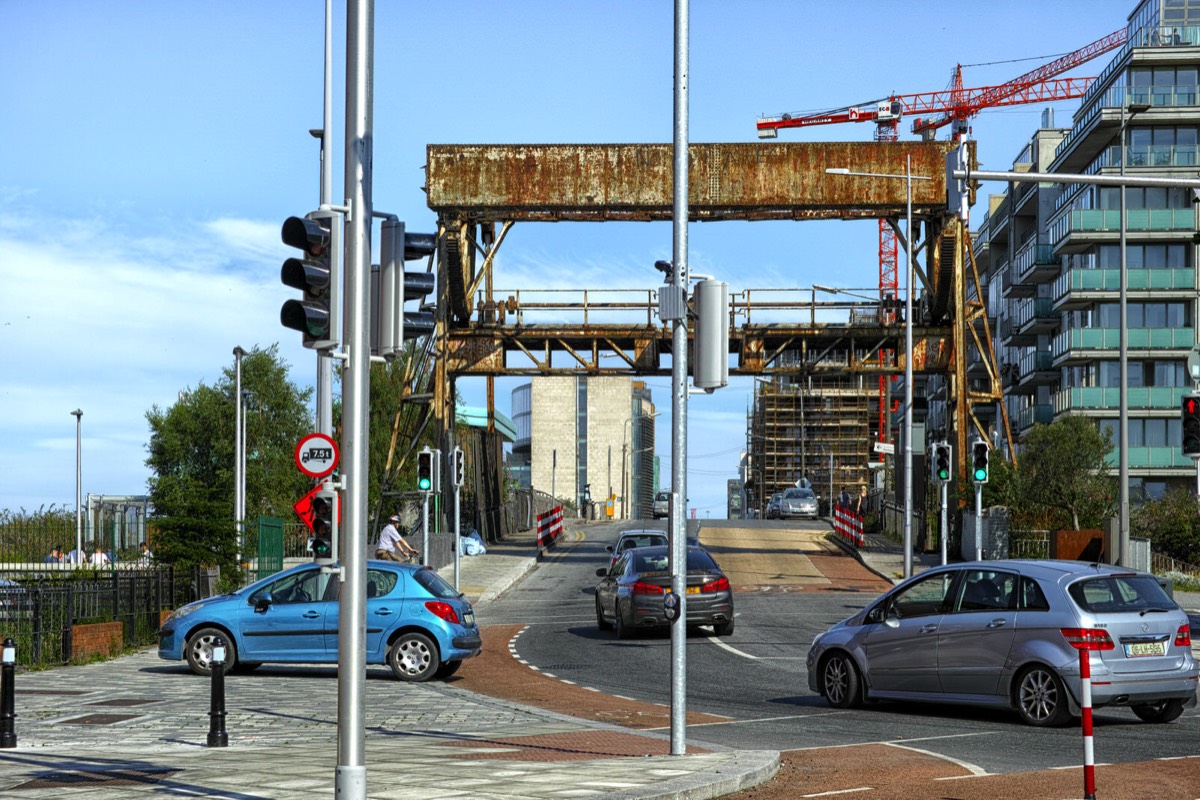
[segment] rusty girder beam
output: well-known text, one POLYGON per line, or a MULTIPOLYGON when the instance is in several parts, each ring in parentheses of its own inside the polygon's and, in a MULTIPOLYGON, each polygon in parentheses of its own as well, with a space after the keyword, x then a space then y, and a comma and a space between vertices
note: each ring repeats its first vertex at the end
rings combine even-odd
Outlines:
MULTIPOLYGON (((895 142, 713 143, 689 145, 689 213, 692 220, 844 219, 876 218, 905 214, 907 182, 825 174, 827 167, 846 168, 856 173, 903 174, 910 156, 913 174, 930 179, 913 182, 913 213, 919 217, 943 217, 946 208, 945 157, 955 143, 940 141, 895 142)), ((542 145, 428 145, 427 150, 427 205, 444 220, 503 221, 551 221, 670 220, 672 207, 673 147, 669 144, 546 144, 542 145)))

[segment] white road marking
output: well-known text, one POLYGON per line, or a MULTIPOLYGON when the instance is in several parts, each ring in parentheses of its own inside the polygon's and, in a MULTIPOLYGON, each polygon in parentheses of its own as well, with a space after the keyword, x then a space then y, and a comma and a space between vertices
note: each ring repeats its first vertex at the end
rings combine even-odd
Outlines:
POLYGON ((875 787, 860 787, 851 789, 835 790, 810 794, 801 795, 802 798, 811 798, 822 797, 855 793, 866 791, 873 791, 875 787))
POLYGON ((948 761, 957 765, 967 770, 975 777, 985 776, 989 774, 985 769, 976 765, 942 754, 919 748, 909 746, 905 744, 890 742, 886 745, 899 749, 903 749, 929 756, 935 758, 948 761))
MULTIPOLYGON (((820 712, 809 714, 792 715, 752 719, 737 719, 729 718, 723 721, 700 723, 690 723, 686 726, 690 729, 709 726, 717 726, 751 724, 765 722, 782 721, 798 719, 806 719, 823 716, 844 714, 843 710, 842 711, 820 712)), ((667 726, 652 728, 647 728, 642 730, 669 730, 667 726)), ((808 748, 812 749, 824 749, 822 748, 808 748)), ((708 714, 712 716, 718 715, 708 714)))
MULTIPOLYGON (((880 741, 868 741, 834 745, 825 745, 801 748, 788 748, 795 751, 818 750, 857 747, 873 745, 896 745, 894 740, 882 740, 880 741)), ((964 733, 906 739, 905 742, 916 742, 990 735, 995 735, 996 731, 980 731, 964 733)))
POLYGON ((760 657, 749 654, 735 648, 714 636, 707 637, 707 640, 732 653, 752 660, 759 660, 760 657))

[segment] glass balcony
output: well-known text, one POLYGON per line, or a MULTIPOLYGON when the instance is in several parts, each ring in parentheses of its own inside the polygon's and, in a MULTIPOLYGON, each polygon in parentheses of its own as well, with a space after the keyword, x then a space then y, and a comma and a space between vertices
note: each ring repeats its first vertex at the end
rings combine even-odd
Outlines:
MULTIPOLYGON (((1119 351, 1120 328, 1075 328, 1061 333, 1054 337, 1052 351, 1056 361, 1070 355, 1087 359, 1096 357, 1098 351, 1119 351)), ((1194 329, 1188 328, 1133 328, 1127 329, 1129 350, 1191 350, 1194 345, 1194 329)))
POLYGON ((1024 431, 1030 428, 1035 424, 1051 424, 1054 414, 1054 407, 1049 404, 1038 404, 1024 408, 1020 411, 1017 422, 1019 431, 1024 431))
MULTIPOLYGON (((1200 146, 1192 145, 1145 145, 1143 146, 1127 146, 1127 168, 1153 167, 1192 167, 1200 163, 1200 146)), ((1121 162, 1121 149, 1118 145, 1109 147, 1105 152, 1105 161, 1114 166, 1119 166, 1121 162)))
MULTIPOLYGON (((1118 411, 1120 406, 1120 387, 1077 387, 1064 389, 1054 394, 1054 405, 1056 413, 1072 411, 1118 411)), ((1129 387, 1127 398, 1127 406, 1131 411, 1142 410, 1173 410, 1178 408, 1182 389, 1178 387, 1129 387)))
MULTIPOLYGON (((1195 213, 1192 208, 1180 209, 1130 209, 1126 208, 1126 231, 1145 231, 1160 230, 1164 231, 1191 230, 1195 228, 1195 213)), ((1077 209, 1070 212, 1069 233, 1080 232, 1120 232, 1120 209, 1077 209)))
MULTIPOLYGON (((1129 468, 1134 469, 1185 469, 1194 470, 1195 464, 1190 457, 1183 457, 1180 446, 1130 446, 1129 451, 1129 468)), ((1119 451, 1115 446, 1106 456, 1106 465, 1111 469, 1119 469, 1119 451)))
MULTIPOLYGON (((1106 109, 1116 111, 1128 104, 1132 103, 1163 107, 1184 107, 1197 105, 1197 86, 1189 84, 1141 87, 1111 86, 1098 98, 1090 87, 1080 104, 1080 110, 1087 109, 1082 115, 1077 115, 1071 130, 1055 150, 1056 159, 1071 147, 1074 140, 1106 109)), ((1099 78, 1093 82, 1092 87, 1100 87, 1104 85, 1108 74, 1120 64, 1125 51, 1124 48, 1109 64, 1099 78)), ((1176 29, 1185 32, 1179 38, 1189 44, 1200 41, 1200 28, 1191 27, 1176 29)))
MULTIPOLYGON (((1120 269, 1098 269, 1076 268, 1063 273, 1052 284, 1053 303, 1059 307, 1085 304, 1095 301, 1094 297, 1077 298, 1075 303, 1067 302, 1071 294, 1101 292, 1120 292, 1120 269)), ((1127 269, 1127 286, 1130 291, 1192 291, 1195 287, 1195 274, 1193 269, 1127 269)))

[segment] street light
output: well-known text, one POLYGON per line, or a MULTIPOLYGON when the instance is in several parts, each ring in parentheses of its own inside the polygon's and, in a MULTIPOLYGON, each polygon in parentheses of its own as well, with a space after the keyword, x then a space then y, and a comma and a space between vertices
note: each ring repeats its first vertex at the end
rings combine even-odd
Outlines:
MULTIPOLYGON (((1128 340, 1127 307, 1126 186, 1122 183, 1120 189, 1119 237, 1120 259, 1119 304, 1119 486, 1118 565, 1129 566, 1130 524, 1128 438, 1128 340)), ((1120 138, 1120 175, 1124 178, 1127 159, 1126 131, 1128 120, 1151 107, 1146 103, 1130 103, 1127 98, 1121 109, 1120 138)))
POLYGON ((69 413, 76 417, 77 423, 76 448, 76 543, 75 549, 78 556, 83 553, 82 535, 81 480, 81 420, 83 413, 81 409, 77 409, 69 413))
POLYGON ((247 352, 239 346, 235 346, 232 352, 235 358, 235 443, 234 456, 235 506, 234 510, 236 543, 236 562, 240 571, 242 558, 245 493, 244 466, 243 456, 245 441, 243 412, 242 414, 243 401, 241 385, 242 359, 247 352))
POLYGON ((848 168, 828 168, 825 173, 848 176, 906 180, 906 248, 905 353, 905 385, 904 456, 905 470, 904 491, 903 574, 905 578, 912 577, 913 466, 912 462, 913 402, 913 379, 912 300, 913 290, 912 181, 917 180, 933 180, 929 177, 913 175, 911 169, 911 156, 907 156, 905 174, 851 172, 848 168))

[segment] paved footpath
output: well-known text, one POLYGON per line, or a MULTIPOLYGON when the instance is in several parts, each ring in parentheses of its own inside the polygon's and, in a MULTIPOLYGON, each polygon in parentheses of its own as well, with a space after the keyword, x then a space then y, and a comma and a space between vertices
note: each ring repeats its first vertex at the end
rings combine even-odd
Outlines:
MULTIPOLYGON (((0 750, 0 798, 59 798, 77 795, 92 800, 113 800, 147 794, 244 800, 333 796, 337 749, 337 668, 272 665, 226 678, 228 748, 208 748, 210 681, 192 674, 183 663, 162 661, 152 649, 104 662, 16 675, 17 748, 0 750)), ((570 717, 477 694, 438 682, 415 684, 396 681, 385 667, 368 667, 365 691, 367 794, 369 798, 696 798, 711 798, 752 786, 772 776, 778 767, 778 752, 729 750, 688 739, 689 755, 671 756, 667 737, 570 717)), ((494 555, 463 559, 463 590, 476 589, 485 603, 498 587, 531 568, 534 554, 507 552, 501 546, 494 555)))

